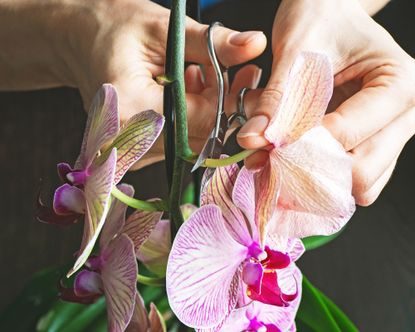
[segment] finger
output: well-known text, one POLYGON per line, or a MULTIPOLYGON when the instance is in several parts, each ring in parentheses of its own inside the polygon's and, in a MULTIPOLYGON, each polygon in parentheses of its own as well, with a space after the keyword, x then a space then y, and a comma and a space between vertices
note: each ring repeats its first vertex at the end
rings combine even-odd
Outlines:
POLYGON ((366 207, 374 203, 379 196, 386 185, 390 179, 395 168, 397 160, 397 157, 378 179, 369 190, 356 196, 355 197, 356 204, 362 206, 366 207))
POLYGON ((368 196, 365 194, 370 191, 373 192, 372 187, 378 182, 380 178, 386 171, 401 152, 407 142, 413 135, 415 131, 415 108, 404 113, 387 126, 353 149, 350 153, 354 160, 353 171, 353 194, 357 200, 361 201, 368 196))
POLYGON ((247 168, 251 170, 257 170, 263 167, 268 159, 269 159, 269 152, 264 150, 260 150, 258 151, 247 158, 245 159, 245 163, 244 163, 247 168))
MULTIPOLYGON (((215 27, 213 38, 216 52, 220 63, 226 66, 231 66, 248 61, 260 55, 265 50, 266 44, 266 38, 262 31, 253 31, 239 32, 223 27, 215 27)), ((200 24, 191 19, 187 19, 186 24, 186 60, 192 62, 203 64, 210 64, 210 60, 207 48, 207 32, 208 26, 200 24)))
POLYGON ((326 115, 323 120, 323 124, 344 147, 348 151, 352 149, 384 127, 408 108, 408 99, 405 90, 400 84, 393 82, 390 78, 382 77, 378 77, 366 87, 341 104, 336 111, 326 115))
POLYGON ((284 89, 286 79, 288 78, 288 74, 296 56, 300 52, 292 51, 286 51, 279 54, 274 54, 274 61, 270 78, 259 99, 256 108, 251 115, 251 117, 238 134, 238 142, 243 148, 250 149, 262 148, 270 143, 265 139, 264 134, 269 122, 277 108, 284 89))
POLYGON ((199 65, 196 65, 192 64, 187 67, 185 71, 185 78, 186 92, 191 93, 197 94, 202 92, 204 88, 204 86, 202 72, 199 65))
POLYGON ((230 92, 234 94, 238 94, 242 88, 246 88, 255 89, 258 85, 261 78, 262 73, 262 69, 252 63, 241 68, 235 75, 232 84, 230 92))

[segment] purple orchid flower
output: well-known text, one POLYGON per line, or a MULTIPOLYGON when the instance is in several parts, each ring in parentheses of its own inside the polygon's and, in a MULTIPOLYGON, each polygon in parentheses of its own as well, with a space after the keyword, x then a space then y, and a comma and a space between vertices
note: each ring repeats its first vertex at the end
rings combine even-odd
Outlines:
POLYGON ((162 129, 165 120, 162 116, 151 110, 139 113, 132 117, 120 130, 117 93, 114 86, 105 83, 94 98, 88 117, 80 154, 73 168, 66 163, 58 163, 58 174, 65 183, 55 191, 53 206, 53 211, 46 212, 44 206, 39 202, 39 213, 38 218, 46 222, 69 224, 71 220, 76 221, 81 215, 85 215, 85 223, 83 237, 78 257, 73 267, 68 273, 69 277, 84 264, 92 250, 105 221, 109 208, 112 188, 119 182, 128 169, 144 155, 156 140, 162 129))
MULTIPOLYGON (((63 290, 61 299, 83 303, 91 303, 104 293, 107 303, 108 327, 110 332, 121 332, 126 329, 135 311, 136 300, 139 296, 136 288, 138 267, 135 253, 146 239, 161 217, 162 212, 146 212, 136 211, 125 220, 127 206, 118 200, 114 200, 112 204, 102 231, 99 243, 101 252, 96 256, 91 256, 85 263, 86 269, 81 270, 77 275, 72 290, 63 290)), ((134 188, 128 185, 122 184, 117 187, 128 196, 134 196, 134 188)))
MULTIPOLYGON (((180 228, 173 244, 167 267, 166 285, 170 306, 178 318, 186 325, 199 329, 215 328, 224 322, 236 305, 242 287, 246 287, 246 294, 252 300, 279 307, 289 307, 299 294, 298 287, 290 293, 283 289, 281 279, 285 275, 284 270, 293 271, 294 263, 305 250, 300 240, 283 241, 273 236, 265 237, 266 241, 260 239, 255 212, 255 193, 254 174, 245 168, 240 171, 238 165, 233 165, 217 169, 212 178, 206 185, 201 198, 204 205, 191 216, 180 228)), ((291 273, 291 277, 297 286, 296 273, 291 273)))

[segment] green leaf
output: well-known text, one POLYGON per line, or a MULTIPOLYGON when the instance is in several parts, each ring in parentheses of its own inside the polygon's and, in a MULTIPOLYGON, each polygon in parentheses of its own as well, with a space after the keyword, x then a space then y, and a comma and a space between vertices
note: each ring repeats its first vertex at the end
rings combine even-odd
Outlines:
POLYGON ((340 231, 334 234, 327 236, 312 236, 304 238, 302 240, 306 250, 308 251, 311 250, 318 248, 327 244, 339 236, 342 232, 342 230, 340 230, 340 231))
POLYGON ((8 331, 19 332, 34 331, 40 316, 44 314, 55 302, 58 297, 58 290, 57 288, 58 280, 66 273, 67 267, 62 268, 49 268, 35 274, 26 284, 22 291, 15 300, 0 313, 0 331, 8 331))
POLYGON ((194 195, 195 191, 194 184, 192 181, 185 189, 182 195, 181 205, 188 204, 194 204, 195 199, 194 195))
POLYGON ((298 324, 298 330, 301 332, 315 331, 316 332, 322 331, 329 332, 359 332, 356 327, 338 307, 319 290, 313 286, 307 278, 303 275, 303 280, 302 287, 303 287, 301 304, 297 314, 296 320, 298 324))
POLYGON ((85 306, 81 304, 61 301, 62 300, 58 300, 51 308, 46 314, 41 317, 37 325, 36 331, 41 332, 60 332, 63 326, 64 326, 75 317, 83 310, 85 306))
POLYGON ((89 331, 88 326, 95 320, 105 312, 106 308, 105 302, 105 298, 102 297, 94 303, 83 307, 83 309, 72 319, 66 322, 59 331, 60 332, 86 331, 89 331))

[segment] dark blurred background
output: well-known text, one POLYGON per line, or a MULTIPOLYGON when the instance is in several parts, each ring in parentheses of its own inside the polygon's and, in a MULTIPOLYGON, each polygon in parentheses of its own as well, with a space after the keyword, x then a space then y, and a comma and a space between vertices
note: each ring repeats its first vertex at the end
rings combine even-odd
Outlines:
MULTIPOLYGON (((56 89, 44 91, 13 93, 0 93, 0 172, 1 176, 0 203, 1 222, 0 243, 0 310, 10 303, 33 273, 45 267, 67 263, 79 245, 82 225, 68 228, 60 228, 37 223, 34 218, 34 205, 41 178, 45 201, 50 202, 52 192, 58 184, 55 165, 62 161, 74 161, 78 153, 85 121, 85 116, 78 91, 71 89, 56 89)), ((399 160, 392 179, 376 203, 368 208, 359 208, 341 236, 335 241, 320 249, 306 253, 301 260, 300 266, 309 279, 329 296, 343 309, 362 331, 415 331, 415 203, 415 140, 410 140, 399 160)), ((247 0, 231 0, 207 9, 203 15, 204 22, 219 20, 229 27, 242 30, 257 29, 265 31, 269 37, 278 1, 272 0, 251 1, 247 0)), ((387 29, 407 52, 415 57, 415 11, 413 0, 397 0, 392 2, 376 16, 376 20, 387 29)), ((138 197, 145 198, 166 195, 164 165, 160 163, 129 175, 128 181, 135 184, 138 197)), ((270 50, 257 61, 264 70, 263 84, 271 63, 270 50)))

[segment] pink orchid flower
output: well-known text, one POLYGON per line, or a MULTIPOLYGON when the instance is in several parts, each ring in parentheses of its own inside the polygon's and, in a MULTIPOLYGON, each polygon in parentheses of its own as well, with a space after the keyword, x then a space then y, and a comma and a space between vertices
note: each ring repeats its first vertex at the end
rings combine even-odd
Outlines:
MULTIPOLYGON (((161 217, 163 212, 146 212, 136 211, 125 220, 127 206, 116 199, 112 204, 102 231, 99 243, 100 247, 99 255, 90 257, 86 262, 86 269, 81 270, 76 276, 73 290, 64 289, 61 297, 66 300, 84 303, 92 303, 104 293, 107 302, 108 328, 110 332, 121 332, 125 330, 133 316, 135 309, 135 301, 139 296, 136 288, 138 269, 135 252, 147 238, 161 217)), ((122 184, 117 187, 128 196, 134 196, 134 188, 128 185, 122 184)))
POLYGON ((139 113, 132 117, 120 130, 117 93, 114 86, 105 83, 94 98, 88 117, 80 154, 73 168, 66 163, 58 163, 58 172, 61 178, 65 183, 55 191, 53 207, 53 211, 45 212, 45 206, 40 206, 41 215, 37 216, 47 222, 69 224, 70 220, 74 221, 84 214, 85 222, 83 237, 78 257, 68 276, 72 275, 84 264, 92 250, 105 221, 109 208, 112 188, 119 182, 129 168, 145 154, 155 141, 161 132, 164 122, 164 118, 152 110, 139 113))
POLYGON ((233 310, 226 320, 221 324, 215 328, 206 330, 198 330, 201 332, 225 332, 229 331, 242 332, 246 331, 267 332, 287 332, 296 331, 295 321, 295 317, 301 301, 301 284, 302 276, 300 271, 297 267, 293 266, 293 271, 285 269, 281 271, 286 277, 281 276, 281 287, 292 293, 298 291, 298 296, 286 307, 282 307, 269 305, 256 301, 249 301, 245 294, 242 294, 237 306, 238 308, 233 310), (300 283, 298 285, 292 280, 296 280, 300 283), (294 279, 290 276, 294 274, 294 279))
MULTIPOLYGON (((237 164, 216 170, 212 178, 206 185, 201 198, 204 205, 194 213, 180 228, 174 241, 167 266, 166 281, 167 294, 171 308, 178 318, 186 325, 199 329, 215 328, 222 323, 236 306, 242 287, 246 287, 246 294, 250 299, 276 306, 288 307, 298 296, 298 287, 290 293, 282 288, 281 278, 286 275, 281 271, 292 271, 295 262, 305 249, 300 240, 282 242, 277 247, 270 237, 265 243, 260 239, 255 214, 255 186, 253 173, 244 168, 240 172, 237 164)), ((295 279, 295 275, 291 273, 292 281, 297 285, 299 281, 295 279)))
POLYGON ((298 238, 315 235, 329 235, 338 231, 351 217, 355 210, 355 203, 351 194, 352 186, 352 161, 343 148, 320 123, 326 110, 333 91, 333 74, 329 59, 323 54, 304 52, 297 57, 291 71, 278 108, 265 132, 265 137, 272 145, 267 164, 255 177, 257 192, 257 212, 260 230, 263 234, 268 223, 272 219, 269 231, 289 237, 298 238))

